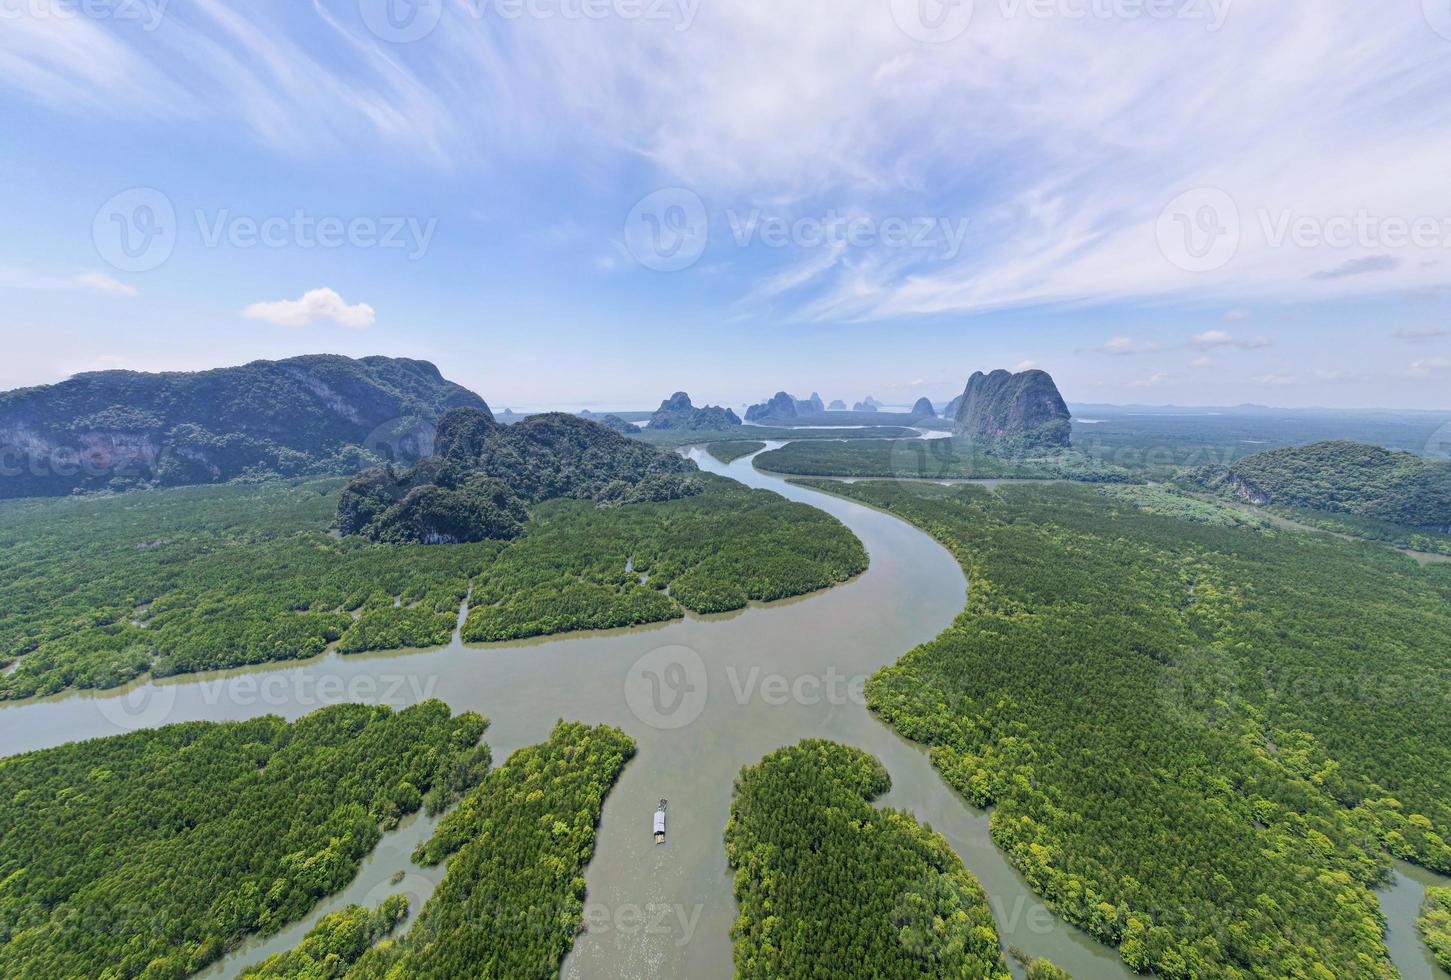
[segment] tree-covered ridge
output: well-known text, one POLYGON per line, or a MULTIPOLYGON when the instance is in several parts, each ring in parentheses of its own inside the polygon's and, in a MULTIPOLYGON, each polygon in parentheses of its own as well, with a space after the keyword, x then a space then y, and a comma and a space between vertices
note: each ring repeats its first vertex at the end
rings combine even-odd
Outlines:
POLYGON ((14 666, 0 677, 0 700, 50 694, 69 688, 111 688, 147 672, 160 676, 315 656, 335 642, 342 651, 437 646, 449 640, 471 579, 492 561, 503 544, 494 541, 440 548, 375 546, 357 538, 339 540, 326 531, 336 509, 338 480, 290 485, 279 483, 182 488, 140 494, 0 502, 0 663, 14 666))
POLYGON ((372 947, 391 933, 409 915, 408 900, 404 895, 392 895, 371 911, 361 906, 352 905, 322 917, 295 949, 273 956, 239 975, 243 980, 333 980, 340 977, 372 947))
POLYGON ((908 812, 874 808, 870 802, 890 788, 890 777, 878 761, 862 751, 823 740, 807 740, 771 754, 738 776, 725 837, 740 913, 733 930, 736 977, 766 980, 860 976, 877 978, 960 977, 1008 980, 995 923, 985 895, 944 838, 919 825, 908 812))
POLYGON ((1451 888, 1441 887, 1428 887, 1417 925, 1428 947, 1442 969, 1451 972, 1451 888))
POLYGON ((635 750, 635 743, 617 728, 560 722, 546 743, 521 749, 488 776, 440 824, 433 836, 414 856, 425 865, 448 859, 446 875, 407 933, 395 941, 385 941, 366 954, 346 976, 351 980, 482 977, 516 980, 555 977, 583 922, 584 872, 591 858, 604 799, 635 750))
POLYGON ((483 410, 458 408, 439 420, 435 456, 423 460, 406 472, 375 468, 358 475, 344 490, 338 505, 338 526, 343 535, 360 535, 379 542, 437 544, 513 538, 524 532, 529 505, 560 497, 587 500, 603 505, 675 499, 699 492, 700 484, 690 479, 696 465, 676 454, 652 448, 590 420, 560 413, 531 416, 510 427, 497 423, 483 410))
POLYGON ((707 444, 706 448, 710 455, 722 463, 727 465, 736 460, 760 451, 766 448, 766 444, 762 442, 750 441, 726 441, 707 444))
POLYGON ((976 372, 969 379, 954 419, 956 433, 985 446, 1066 449, 1070 445, 1071 415, 1050 374, 1037 369, 1014 373, 999 369, 987 374, 976 372))
POLYGON ((867 688, 871 706, 909 738, 932 745, 934 762, 952 784, 979 805, 994 804, 993 837, 1041 895, 1070 920, 1120 949, 1128 965, 1167 977, 1388 976, 1380 913, 1370 888, 1386 876, 1390 854, 1451 871, 1451 676, 1443 656, 1451 625, 1451 576, 1442 565, 1423 568, 1393 552, 1316 535, 1262 531, 1186 521, 1113 502, 1092 489, 1067 485, 950 488, 879 483, 829 486, 832 491, 895 511, 951 547, 972 581, 968 608, 953 628, 875 676, 867 688))
POLYGON ((129 370, 83 373, 61 383, 0 393, 0 497, 64 494, 76 490, 210 483, 259 472, 294 474, 327 472, 348 473, 382 459, 418 458, 431 452, 431 424, 450 408, 468 406, 488 412, 481 397, 445 379, 432 363, 401 358, 312 355, 198 372, 137 373, 129 370))
POLYGON ((915 431, 906 438, 886 440, 866 439, 836 442, 823 440, 793 442, 761 454, 753 463, 762 470, 796 476, 823 476, 860 478, 881 477, 918 480, 1024 479, 1031 480, 1073 479, 1094 482, 1118 482, 1134 478, 1129 471, 1071 450, 1039 450, 1017 453, 990 451, 978 442, 957 438, 921 439, 915 431))
POLYGON ((451 717, 447 706, 431 700, 396 713, 387 708, 343 705, 323 709, 290 724, 274 715, 237 723, 188 723, 42 750, 0 761, 0 974, 8 978, 99 977, 168 980, 197 971, 249 934, 269 934, 302 916, 320 899, 347 884, 386 828, 423 805, 438 811, 483 780, 489 765, 488 747, 478 743, 487 723, 473 712, 451 717))
POLYGON ((585 502, 558 500, 538 506, 529 534, 510 544, 477 580, 462 635, 467 641, 490 642, 576 630, 614 628, 678 618, 683 612, 716 613, 742 608, 752 601, 769 601, 808 593, 846 581, 865 570, 868 558, 860 542, 836 519, 809 505, 789 502, 769 491, 749 489, 718 476, 696 476, 706 492, 680 500, 601 509, 585 502))
POLYGON ((1347 440, 1340 440, 1266 451, 1237 460, 1225 469, 1205 471, 1201 476, 1209 485, 1223 487, 1253 502, 1344 513, 1403 526, 1451 534, 1451 463, 1347 440))
POLYGON ((650 418, 650 429, 657 430, 731 430, 741 426, 741 421, 732 410, 718 406, 694 407, 688 394, 681 391, 664 400, 650 418))

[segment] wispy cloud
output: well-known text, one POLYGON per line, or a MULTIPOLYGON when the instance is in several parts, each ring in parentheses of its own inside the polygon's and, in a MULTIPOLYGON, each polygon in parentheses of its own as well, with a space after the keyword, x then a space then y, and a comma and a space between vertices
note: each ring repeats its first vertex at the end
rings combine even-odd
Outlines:
POLYGON ((1444 328, 1403 328, 1394 331, 1393 336, 1397 339, 1409 343, 1420 344, 1446 337, 1451 336, 1451 330, 1444 328))
POLYGON ((1261 336, 1249 337, 1237 337, 1225 331, 1216 329, 1203 332, 1191 338, 1190 345, 1196 348, 1207 350, 1211 349, 1231 346, 1246 349, 1257 349, 1270 346, 1270 341, 1266 338, 1261 336))
POLYGON ((374 308, 363 303, 349 305, 334 289, 324 287, 307 291, 300 299, 252 303, 242 311, 244 317, 267 321, 283 326, 296 328, 305 327, 324 319, 333 321, 342 326, 361 329, 374 325, 376 317, 374 308))
POLYGON ((108 274, 95 271, 66 276, 49 274, 11 266, 0 265, 0 288, 47 290, 83 290, 100 292, 118 296, 133 297, 140 295, 140 290, 108 274))
POLYGON ((138 289, 107 274, 98 272, 89 272, 77 276, 74 281, 79 286, 114 295, 133 297, 139 295, 138 289))
POLYGON ((1311 274, 1312 279, 1323 281, 1340 279, 1380 272, 1392 271, 1400 266, 1400 260, 1390 255, 1374 255, 1348 260, 1332 268, 1318 271, 1311 274))
POLYGON ((1100 346, 1092 349, 1094 352, 1114 356, 1129 356, 1150 353, 1156 353, 1162 350, 1161 346, 1155 343, 1141 343, 1128 336, 1116 336, 1100 346))
POLYGON ((394 44, 370 32, 356 0, 277 4, 193 0, 170 4, 155 27, 82 17, 9 19, 0 35, 0 86, 33 102, 93 117, 201 121, 289 156, 345 152, 385 163, 468 174, 524 163, 569 161, 568 177, 588 186, 691 186, 718 208, 768 206, 787 215, 836 207, 872 214, 972 220, 961 256, 876 247, 848 255, 750 251, 755 298, 790 302, 802 319, 851 321, 1037 306, 1188 300, 1242 304, 1334 298, 1451 285, 1451 263, 1422 261, 1424 249, 1393 249, 1377 237, 1299 244, 1278 234, 1305 219, 1323 229, 1364 214, 1388 223, 1443 217, 1451 57, 1418 13, 1312 0, 1236 0, 1217 32, 1204 21, 1173 18, 1046 18, 1006 15, 1010 5, 979 4, 969 31, 948 45, 923 45, 900 30, 880 0, 807 0, 783 15, 779 0, 703 4, 689 25, 615 16, 598 19, 476 16, 491 4, 445 3, 437 30, 411 44, 394 44), (1164 238, 1204 231, 1164 221, 1166 204, 1199 187, 1222 190, 1233 211, 1216 217, 1237 239, 1222 265, 1193 272, 1166 258, 1164 238))

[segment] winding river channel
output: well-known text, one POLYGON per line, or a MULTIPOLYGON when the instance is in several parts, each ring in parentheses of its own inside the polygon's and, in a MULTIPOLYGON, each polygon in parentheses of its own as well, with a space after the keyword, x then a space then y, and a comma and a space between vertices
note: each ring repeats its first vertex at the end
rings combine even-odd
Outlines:
MULTIPOLYGON (((561 971, 565 978, 728 978, 733 973, 729 932, 736 913, 722 842, 734 777, 741 767, 804 737, 825 737, 862 748, 880 759, 892 775, 892 790, 878 803, 907 809, 947 837, 990 896, 1004 942, 1048 958, 1081 980, 1129 976, 1115 952, 1062 922, 1039 902, 989 839, 988 815, 964 803, 939 780, 922 749, 900 738, 867 710, 860 691, 867 675, 945 629, 964 606, 968 584, 952 556, 928 536, 881 511, 798 487, 753 469, 749 457, 724 466, 698 450, 689 451, 702 468, 811 504, 839 518, 864 542, 871 559, 869 570, 848 584, 817 594, 719 616, 695 617, 651 627, 486 646, 451 645, 439 650, 344 657, 329 655, 299 664, 140 683, 118 693, 76 695, 0 708, 0 749, 5 755, 130 729, 194 719, 225 720, 271 713, 293 719, 332 702, 359 700, 403 706, 428 697, 441 698, 455 710, 475 709, 492 719, 486 738, 498 764, 519 747, 543 741, 558 718, 621 726, 640 747, 607 800, 588 883, 586 927, 561 971), (651 841, 651 816, 661 798, 669 799, 669 843, 657 848, 651 841)), ((436 822, 420 815, 386 837, 350 886, 282 933, 246 944, 201 976, 226 977, 296 943, 320 915, 350 903, 374 904, 393 892, 408 893, 416 908, 430 894, 443 870, 416 868, 407 858, 436 822)), ((1394 958, 1404 977, 1425 980, 1438 976, 1412 922, 1428 873, 1399 865, 1396 884, 1383 895, 1394 958)), ((501 926, 528 929, 526 914, 501 926)))

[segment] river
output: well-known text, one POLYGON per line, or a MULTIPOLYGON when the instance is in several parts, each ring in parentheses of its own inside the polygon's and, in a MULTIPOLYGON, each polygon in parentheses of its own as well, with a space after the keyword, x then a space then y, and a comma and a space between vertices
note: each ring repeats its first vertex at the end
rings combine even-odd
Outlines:
MULTIPOLYGON (((956 561, 931 538, 892 516, 755 471, 747 457, 725 466, 699 450, 689 452, 702 468, 812 504, 839 518, 862 540, 872 558, 868 571, 850 583, 817 594, 718 616, 696 617, 649 627, 484 646, 451 645, 440 650, 321 658, 298 664, 142 682, 118 692, 77 694, 0 708, 0 746, 8 754, 145 726, 197 719, 233 719, 271 713, 294 719, 325 704, 356 699, 402 706, 430 696, 445 700, 454 710, 475 709, 492 719, 487 736, 497 764, 519 747, 543 741, 558 718, 618 725, 637 741, 639 749, 606 801, 594 859, 588 869, 587 926, 561 970, 566 978, 728 978, 732 972, 729 931, 736 914, 722 842, 734 776, 772 750, 807 737, 829 738, 867 750, 887 766, 894 786, 878 803, 908 809, 947 838, 989 894, 1004 942, 1047 958, 1082 980, 1130 976, 1115 953, 1048 912, 990 841, 988 815, 966 804, 940 781, 921 748, 900 738, 865 709, 860 686, 872 672, 943 631, 963 608, 968 585, 956 561), (669 799, 669 843, 658 848, 651 843, 651 816, 661 798, 669 799)), ((349 887, 318 906, 308 918, 269 938, 248 942, 201 976, 228 977, 297 942, 318 916, 352 902, 375 904, 391 892, 406 892, 418 908, 441 876, 441 869, 418 869, 407 858, 436 822, 417 816, 386 837, 349 887)), ((1398 966, 1409 979, 1433 977, 1411 921, 1425 873, 1401 874, 1385 901, 1398 966)))

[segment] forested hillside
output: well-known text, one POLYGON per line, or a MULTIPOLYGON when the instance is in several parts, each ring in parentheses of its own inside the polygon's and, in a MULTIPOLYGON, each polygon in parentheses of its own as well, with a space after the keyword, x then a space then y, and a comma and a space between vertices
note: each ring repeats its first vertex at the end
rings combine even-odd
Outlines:
POLYGON ((861 977, 881 978, 957 977, 1008 980, 994 919, 985 894, 943 837, 923 828, 906 812, 872 807, 871 801, 890 789, 890 777, 878 761, 860 750, 821 740, 808 740, 768 755, 762 762, 744 769, 738 777, 725 837, 740 914, 733 929, 736 975, 740 980, 792 978, 861 977))
POLYGON ((405 472, 376 468, 358 475, 344 490, 339 502, 338 525, 340 532, 395 544, 447 544, 516 537, 524 531, 529 505, 556 498, 582 499, 605 505, 678 499, 701 491, 702 483, 689 479, 697 466, 677 454, 649 447, 595 422, 562 413, 535 415, 509 427, 495 422, 484 409, 457 409, 446 414, 438 424, 436 453, 405 472))
POLYGON ((84 373, 60 383, 0 393, 0 497, 64 494, 74 491, 219 482, 251 474, 351 473, 380 460, 412 460, 432 452, 432 423, 450 408, 469 406, 487 413, 487 405, 474 393, 445 379, 429 362, 387 357, 348 358, 336 355, 314 355, 197 372, 143 373, 123 370, 84 373))
POLYGON ((478 742, 487 723, 473 712, 451 717, 447 706, 431 700, 400 712, 353 704, 322 709, 291 724, 272 716, 236 723, 189 723, 48 749, 0 761, 0 976, 44 980, 57 977, 178 978, 209 964, 245 935, 273 933, 349 882, 385 829, 424 805, 439 811, 486 778, 489 750, 478 742))
POLYGON ((1222 487, 1254 503, 1266 503, 1346 514, 1451 535, 1451 463, 1361 443, 1341 440, 1267 451, 1240 459, 1225 469, 1202 471, 1199 478, 1211 486, 1222 487))
POLYGON ((993 838, 1039 893, 1066 917, 1120 950, 1129 966, 1168 977, 1385 977, 1388 969, 1374 885, 1383 880, 1392 854, 1451 871, 1451 677, 1445 661, 1445 639, 1451 632, 1451 577, 1445 565, 1422 568, 1394 552, 1317 535, 1251 529, 1151 512, 1088 488, 1062 484, 983 488, 863 483, 823 487, 893 511, 934 534, 956 554, 972 581, 968 608, 953 628, 876 675, 868 686, 869 704, 904 735, 932 746, 934 764, 977 805, 993 805, 993 838))

